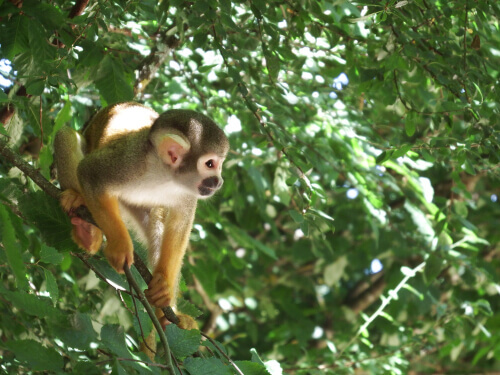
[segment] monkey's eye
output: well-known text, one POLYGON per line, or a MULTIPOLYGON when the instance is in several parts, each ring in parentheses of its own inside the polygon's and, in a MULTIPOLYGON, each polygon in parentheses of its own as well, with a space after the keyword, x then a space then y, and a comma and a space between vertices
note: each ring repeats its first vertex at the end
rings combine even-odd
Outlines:
POLYGON ((215 164, 213 160, 211 159, 209 160, 204 164, 210 169, 214 168, 215 164))

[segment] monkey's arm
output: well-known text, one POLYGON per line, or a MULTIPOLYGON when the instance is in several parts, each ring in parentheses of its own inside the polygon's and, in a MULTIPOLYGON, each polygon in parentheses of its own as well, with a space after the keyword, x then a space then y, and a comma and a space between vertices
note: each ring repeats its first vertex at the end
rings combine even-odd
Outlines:
POLYGON ((105 147, 89 153, 80 163, 78 167, 78 175, 84 199, 88 208, 97 224, 106 236, 107 242, 104 252, 111 266, 121 273, 126 262, 130 267, 133 262, 133 245, 128 231, 121 217, 118 199, 115 192, 120 186, 121 178, 126 177, 128 172, 123 163, 119 165, 123 158, 118 152, 122 149, 105 147))
POLYGON ((190 199, 181 207, 169 208, 164 224, 164 232, 156 264, 154 265, 153 280, 148 284, 147 296, 151 303, 160 308, 174 304, 177 294, 177 289, 182 262, 187 246, 193 222, 196 205, 196 199, 190 199))

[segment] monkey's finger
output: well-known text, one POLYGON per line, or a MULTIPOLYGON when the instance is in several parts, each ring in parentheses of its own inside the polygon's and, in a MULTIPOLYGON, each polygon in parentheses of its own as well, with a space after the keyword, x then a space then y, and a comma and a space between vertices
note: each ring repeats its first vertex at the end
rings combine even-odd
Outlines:
POLYGON ((159 317, 159 321, 163 329, 165 329, 166 326, 172 323, 164 316, 160 318, 159 317))
POLYGON ((152 289, 154 290, 149 289, 145 291, 145 294, 147 298, 154 306, 159 307, 164 307, 169 306, 171 300, 171 296, 167 289, 165 288, 161 288, 163 289, 152 289))
POLYGON ((169 286, 166 280, 161 274, 153 275, 153 278, 149 284, 147 290, 145 290, 145 294, 149 302, 155 306, 160 308, 164 307, 169 306, 172 298, 172 294, 169 286))
POLYGON ((72 189, 67 189, 61 193, 60 200, 61 205, 64 211, 69 212, 73 209, 74 209, 82 205, 85 205, 85 202, 82 196, 76 191, 72 189))
POLYGON ((130 267, 133 263, 133 252, 129 252, 131 253, 121 251, 119 252, 108 251, 105 248, 105 254, 107 258, 110 265, 120 274, 124 273, 123 265, 126 264, 130 267))

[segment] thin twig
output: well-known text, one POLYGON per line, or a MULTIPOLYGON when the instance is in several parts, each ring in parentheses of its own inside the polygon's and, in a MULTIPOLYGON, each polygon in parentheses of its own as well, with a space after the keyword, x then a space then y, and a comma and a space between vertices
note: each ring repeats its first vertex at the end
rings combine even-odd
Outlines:
MULTIPOLYGON (((141 334, 142 339, 144 344, 151 353, 155 353, 156 355, 156 351, 151 348, 148 344, 143 330, 141 320, 139 316, 138 310, 136 302, 136 299, 133 295, 132 298, 135 312, 134 314, 136 315, 141 334)), ((132 288, 133 289, 132 283, 129 282, 131 296, 133 292, 132 288)))
POLYGON ((60 190, 52 184, 40 174, 37 170, 9 148, 7 142, 4 138, 0 138, 0 154, 4 156, 9 162, 18 168, 25 174, 32 179, 35 183, 37 185, 50 196, 56 199, 58 199, 60 192, 60 190))
POLYGON ((396 298, 398 291, 406 285, 409 279, 413 277, 426 266, 426 262, 424 261, 416 267, 405 274, 405 276, 395 289, 389 291, 387 298, 383 298, 380 306, 365 322, 358 330, 345 347, 339 352, 338 357, 341 357, 346 350, 353 344, 364 331, 366 331, 369 326, 377 317, 381 315, 383 311, 389 304, 392 300, 396 298))
POLYGON ((235 369, 240 375, 244 375, 243 373, 238 367, 224 351, 219 346, 216 341, 209 337, 209 336, 202 332, 200 332, 202 336, 211 342, 214 346, 228 361, 235 369))
MULTIPOLYGON (((55 199, 59 199, 61 190, 48 181, 41 173, 9 148, 6 141, 2 138, 0 138, 0 155, 4 155, 5 159, 22 171, 26 175, 32 179, 34 183, 40 187, 45 193, 55 199)), ((144 262, 136 252, 134 252, 134 263, 141 276, 147 285, 152 279, 152 275, 144 262)), ((81 206, 76 211, 77 216, 92 224, 97 225, 86 207, 81 206)), ((171 307, 162 308, 162 310, 168 320, 175 324, 179 324, 179 320, 171 307)), ((99 276, 98 272, 88 263, 84 257, 75 253, 81 260, 99 276)), ((105 277, 101 277, 104 281, 105 281, 105 277)))
POLYGON ((166 365, 154 363, 136 359, 128 358, 116 357, 118 358, 113 358, 100 361, 99 361, 94 364, 99 365, 101 365, 115 360, 122 361, 138 362, 147 366, 154 367, 158 367, 166 369, 169 369, 166 365))
MULTIPOLYGON (((464 40, 463 38, 464 49, 463 56, 464 72, 465 76, 467 72, 467 38, 468 14, 468 1, 466 1, 465 4, 465 11, 464 32, 464 40)), ((463 89, 464 87, 464 91, 468 104, 469 100, 466 83, 464 81, 463 89)))
POLYGON ((153 323, 160 337, 160 341, 161 341, 165 351, 164 355, 167 363, 167 369, 171 375, 175 375, 175 373, 172 362, 171 355, 168 342, 164 332, 160 323, 158 319, 155 314, 154 310, 149 303, 146 298, 144 294, 139 286, 136 282, 127 264, 125 263, 123 268, 128 281, 134 289, 137 294, 139 295, 139 299, 145 308, 153 323))
POLYGON ((112 285, 102 273, 97 269, 87 260, 87 256, 82 253, 72 252, 70 252, 70 254, 77 257, 100 279, 107 284, 120 292, 128 293, 130 292, 124 289, 117 289, 117 285, 112 285))

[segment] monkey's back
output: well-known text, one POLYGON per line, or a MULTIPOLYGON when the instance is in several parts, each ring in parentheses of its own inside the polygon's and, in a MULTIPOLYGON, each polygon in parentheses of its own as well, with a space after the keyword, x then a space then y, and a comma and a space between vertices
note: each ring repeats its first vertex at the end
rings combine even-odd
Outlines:
POLYGON ((124 135, 139 131, 142 129, 150 127, 159 115, 150 108, 134 102, 124 102, 115 104, 107 107, 96 113, 83 133, 86 141, 86 153, 102 147, 111 141, 124 135))

